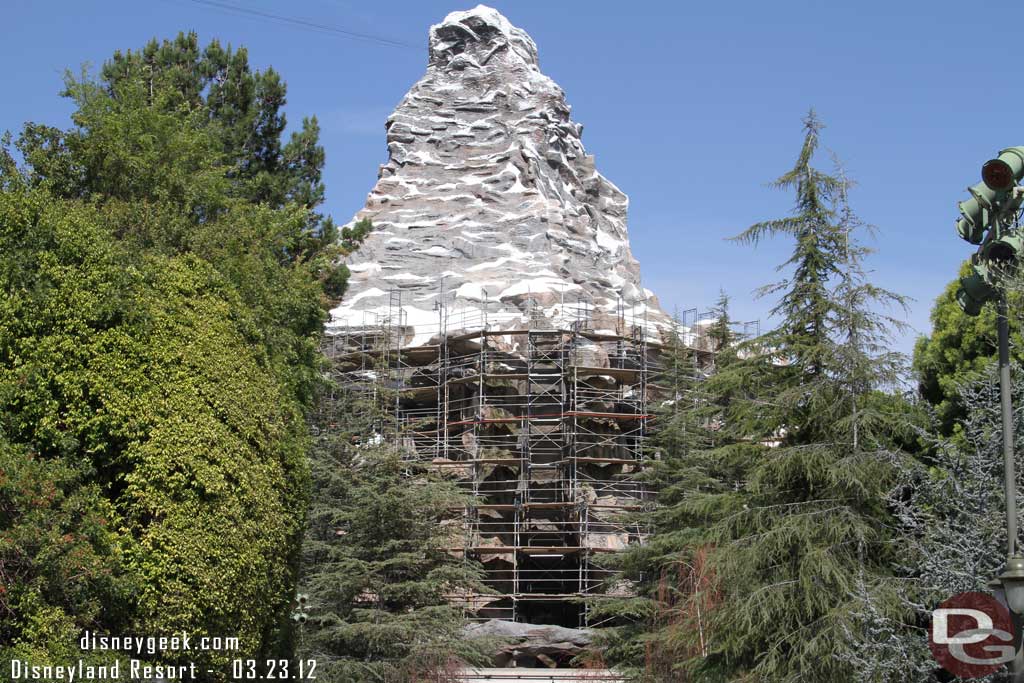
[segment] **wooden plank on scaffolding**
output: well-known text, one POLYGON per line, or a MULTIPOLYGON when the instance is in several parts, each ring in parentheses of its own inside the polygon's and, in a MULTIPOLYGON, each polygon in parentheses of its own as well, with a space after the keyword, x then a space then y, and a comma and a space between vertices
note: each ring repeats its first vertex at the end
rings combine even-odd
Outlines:
POLYGON ((592 463, 615 464, 641 464, 646 461, 635 458, 609 458, 587 457, 578 457, 568 458, 562 461, 563 463, 567 463, 573 460, 578 463, 592 463))
POLYGON ((641 369, 625 368, 616 368, 576 365, 572 367, 576 370, 577 374, 586 376, 595 375, 611 376, 617 379, 624 380, 635 379, 643 372, 641 369))
MULTIPOLYGON (((484 504, 470 503, 469 507, 477 509, 496 510, 506 510, 513 511, 518 507, 522 509, 551 509, 575 507, 580 503, 573 501, 568 501, 564 502, 538 503, 524 503, 518 506, 514 504, 484 504)), ((623 510, 628 511, 641 510, 645 507, 641 505, 613 505, 592 503, 586 506, 592 509, 623 510)), ((451 510, 463 510, 465 506, 460 506, 448 508, 451 510)))
POLYGON ((454 466, 461 466, 475 464, 507 464, 511 466, 520 466, 527 459, 523 457, 517 457, 513 458, 482 458, 468 459, 452 460, 448 462, 432 462, 432 464, 443 467, 454 466))
POLYGON ((486 380, 518 380, 530 378, 526 372, 517 373, 483 372, 485 373, 476 373, 462 377, 451 378, 446 381, 450 384, 463 384, 480 382, 481 376, 486 380))
POLYGON ((597 418, 620 420, 645 420, 654 417, 650 414, 634 413, 618 413, 604 412, 582 411, 570 411, 562 414, 566 416, 597 418))
POLYGON ((404 386, 397 391, 403 398, 413 398, 419 400, 425 397, 434 397, 437 393, 437 387, 425 386, 426 387, 412 386, 404 386))

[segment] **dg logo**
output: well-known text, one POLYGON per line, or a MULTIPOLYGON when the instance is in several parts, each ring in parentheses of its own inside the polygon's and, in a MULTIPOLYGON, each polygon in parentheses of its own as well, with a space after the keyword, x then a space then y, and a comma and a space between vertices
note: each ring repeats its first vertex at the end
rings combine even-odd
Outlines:
POLYGON ((1013 660, 1015 655, 1012 619, 1008 609, 989 595, 977 592, 969 592, 956 595, 940 604, 932 613, 932 624, 929 641, 930 648, 935 658, 944 669, 961 678, 980 678, 999 671, 1007 663, 1013 660))

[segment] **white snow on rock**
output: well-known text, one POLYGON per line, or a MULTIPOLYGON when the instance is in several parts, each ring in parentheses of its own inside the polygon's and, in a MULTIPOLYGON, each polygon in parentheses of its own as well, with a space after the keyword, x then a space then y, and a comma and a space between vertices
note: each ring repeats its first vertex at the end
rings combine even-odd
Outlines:
POLYGON ((627 325, 646 324, 651 338, 670 323, 653 294, 640 286, 640 269, 630 250, 626 223, 628 198, 599 173, 581 141, 582 126, 572 121, 563 91, 540 71, 535 41, 493 9, 482 5, 452 14, 430 28, 427 72, 408 92, 385 123, 388 158, 365 205, 352 222, 369 217, 376 228, 350 260, 350 288, 340 306, 334 309, 327 330, 378 323, 386 318, 409 327, 408 343, 425 344, 440 330, 439 300, 449 312, 446 327, 481 324, 513 328, 539 314, 564 321, 579 316, 580 308, 593 312, 592 328, 614 331, 618 312, 624 312, 627 325))

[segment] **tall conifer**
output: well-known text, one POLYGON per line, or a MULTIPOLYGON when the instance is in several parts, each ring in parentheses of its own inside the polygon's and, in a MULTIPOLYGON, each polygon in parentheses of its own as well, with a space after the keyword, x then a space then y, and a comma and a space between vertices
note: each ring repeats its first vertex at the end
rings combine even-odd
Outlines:
POLYGON ((653 673, 656 681, 700 680, 841 681, 858 679, 840 655, 857 628, 864 594, 881 613, 899 613, 904 603, 892 598, 892 518, 884 502, 892 484, 896 419, 887 413, 881 391, 895 382, 899 367, 883 343, 895 320, 876 311, 879 306, 902 304, 901 297, 870 284, 861 265, 868 252, 856 239, 861 225, 846 202, 850 184, 842 174, 827 174, 812 166, 822 126, 812 111, 804 120, 804 140, 795 164, 773 186, 795 192, 794 212, 788 217, 756 223, 734 239, 752 245, 771 237, 789 237, 794 245, 790 256, 779 268, 785 276, 759 292, 779 297, 772 311, 779 320, 778 328, 719 353, 718 369, 705 384, 709 406, 715 406, 714 446, 682 457, 656 517, 660 522, 645 554, 658 553, 661 573, 676 582, 666 591, 652 593, 671 617, 644 637, 670 648, 681 661, 653 673))
MULTIPOLYGON (((325 383, 314 430, 317 434, 310 454, 313 494, 303 551, 303 567, 299 590, 309 595, 308 620, 298 631, 298 657, 317 660, 323 678, 338 683, 410 683, 414 681, 443 680, 445 670, 468 663, 486 665, 488 643, 465 638, 466 613, 459 606, 460 598, 491 591, 483 585, 481 564, 450 554, 446 548, 465 544, 458 513, 469 501, 454 481, 446 479, 422 463, 408 460, 392 436, 380 433, 392 427, 388 411, 395 394, 383 384, 364 390, 325 383)), ((380 362, 374 373, 387 372, 380 362)))
POLYGON ((892 454, 896 424, 872 406, 887 405, 876 394, 896 382, 900 367, 884 343, 896 320, 877 312, 878 306, 901 305, 903 298, 869 283, 862 265, 868 250, 859 244, 855 232, 862 227, 846 202, 850 182, 842 175, 825 174, 811 166, 822 126, 812 112, 805 118, 805 139, 795 166, 775 182, 775 186, 796 192, 795 212, 789 217, 755 224, 736 239, 753 245, 770 236, 788 236, 795 242, 791 257, 782 265, 788 276, 761 291, 780 296, 773 311, 781 320, 779 327, 765 336, 756 355, 760 395, 748 400, 741 427, 759 446, 736 493, 707 496, 690 502, 708 513, 710 526, 703 536, 715 547, 712 561, 722 601, 713 612, 708 656, 693 661, 698 669, 728 676, 749 673, 771 680, 851 680, 856 676, 836 658, 852 627, 856 587, 878 596, 880 610, 899 609, 898 604, 884 604, 895 550, 891 542, 891 515, 883 503, 893 481, 892 454))

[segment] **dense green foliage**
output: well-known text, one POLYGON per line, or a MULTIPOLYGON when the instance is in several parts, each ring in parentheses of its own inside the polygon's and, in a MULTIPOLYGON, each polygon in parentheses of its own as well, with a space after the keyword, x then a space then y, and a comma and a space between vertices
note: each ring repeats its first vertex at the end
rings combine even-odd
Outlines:
POLYGON ((645 544, 632 546, 612 562, 637 588, 636 595, 613 598, 601 597, 591 601, 591 617, 597 621, 611 619, 615 625, 599 631, 603 659, 616 664, 622 671, 649 681, 671 681, 678 664, 701 650, 702 613, 710 606, 705 595, 700 602, 688 602, 686 596, 707 585, 708 576, 704 573, 706 556, 692 530, 700 524, 681 506, 694 487, 715 486, 728 477, 731 461, 718 459, 724 451, 711 450, 716 446, 723 446, 728 437, 719 432, 721 412, 730 400, 727 394, 710 392, 711 384, 738 358, 729 316, 728 299, 723 292, 713 310, 714 322, 708 327, 706 349, 715 352, 712 359, 687 345, 678 330, 670 336, 661 355, 661 367, 652 384, 664 398, 654 408, 656 428, 646 442, 651 465, 639 475, 658 495, 658 507, 639 515, 639 521, 649 525, 654 533, 645 544), (697 633, 697 645, 681 642, 680 634, 697 633))
MULTIPOLYGON (((996 315, 994 306, 985 306, 979 316, 973 317, 963 312, 955 298, 959 282, 953 280, 936 300, 931 313, 932 330, 930 335, 920 337, 915 344, 913 366, 918 380, 921 397, 935 406, 941 432, 946 435, 956 434, 959 430, 958 423, 967 417, 960 397, 962 387, 980 378, 984 369, 996 357, 996 315)), ((1018 360, 1024 344, 1018 315, 1011 315, 1011 351, 1018 360)), ((1011 293, 1011 311, 1019 311, 1021 299, 1018 293, 1011 293)), ((960 274, 967 275, 971 267, 965 263, 960 274)))
POLYGON ((33 661, 71 661, 82 655, 76 645, 79 624, 95 622, 113 606, 124 606, 132 588, 119 569, 120 555, 116 530, 111 525, 115 512, 96 484, 89 482, 88 464, 41 458, 29 450, 3 441, 0 445, 0 564, 2 571, 0 595, 0 642, 7 644, 2 650, 3 658, 17 657, 33 661))
POLYGON ((322 155, 314 119, 282 145, 284 85, 274 72, 251 72, 244 49, 233 53, 213 43, 200 53, 194 34, 113 57, 97 80, 68 78, 66 94, 77 105, 71 130, 28 124, 16 142, 25 164, 18 168, 6 147, 0 159, 0 326, 0 427, 5 465, 0 472, 0 648, 5 654, 32 651, 58 657, 68 648, 67 635, 85 628, 113 633, 238 635, 243 652, 190 654, 216 665, 229 656, 288 653, 287 611, 293 590, 308 493, 306 411, 318 380, 318 340, 327 305, 344 290, 346 272, 332 263, 370 228, 364 223, 343 236, 314 210, 322 199, 322 155))
POLYGON ((312 452, 313 500, 305 544, 301 590, 309 595, 309 621, 302 627, 298 655, 317 659, 322 669, 321 680, 349 683, 380 681, 399 683, 442 672, 457 663, 485 663, 485 644, 465 639, 461 630, 466 623, 461 609, 448 598, 484 591, 481 565, 453 556, 441 548, 460 544, 459 513, 468 501, 455 485, 420 465, 404 461, 394 446, 382 442, 372 430, 378 411, 342 393, 341 405, 322 403, 319 436, 312 452))
POLYGON ((777 296, 778 329, 719 354, 718 370, 702 384, 702 411, 709 412, 706 445, 690 444, 682 454, 666 453, 660 466, 664 485, 660 509, 652 514, 655 532, 648 547, 636 549, 626 561, 626 576, 637 582, 647 606, 636 613, 647 618, 646 662, 637 661, 638 651, 622 651, 635 668, 643 664, 652 680, 802 680, 827 681, 861 680, 841 652, 858 644, 860 593, 868 592, 871 603, 891 616, 907 608, 893 596, 893 516, 885 501, 896 478, 894 446, 901 438, 905 406, 878 393, 897 379, 900 359, 885 348, 886 331, 896 322, 873 311, 876 303, 901 305, 901 298, 870 284, 860 264, 867 253, 854 236, 860 225, 846 203, 848 180, 820 172, 811 165, 821 126, 812 115, 805 120, 805 140, 794 168, 775 182, 778 187, 794 189, 797 203, 791 217, 756 224, 737 238, 750 244, 778 234, 793 239, 793 255, 782 266, 788 277, 761 290, 777 296))

